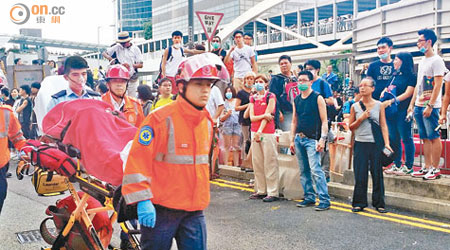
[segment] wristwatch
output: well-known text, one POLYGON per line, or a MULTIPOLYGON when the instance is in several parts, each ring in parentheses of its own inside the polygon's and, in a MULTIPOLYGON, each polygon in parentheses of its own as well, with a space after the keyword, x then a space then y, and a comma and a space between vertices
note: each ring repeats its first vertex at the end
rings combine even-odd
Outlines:
POLYGON ((433 109, 433 105, 429 103, 427 103, 427 106, 431 108, 432 109, 433 109))

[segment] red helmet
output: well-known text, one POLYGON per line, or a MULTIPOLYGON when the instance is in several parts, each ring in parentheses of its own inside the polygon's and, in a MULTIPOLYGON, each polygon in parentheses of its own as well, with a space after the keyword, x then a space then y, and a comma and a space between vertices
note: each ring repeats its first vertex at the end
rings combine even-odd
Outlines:
POLYGON ((199 79, 222 80, 228 82, 229 80, 229 74, 225 66, 220 58, 216 55, 212 53, 204 53, 202 54, 196 55, 188 58, 179 65, 178 69, 178 73, 176 76, 176 80, 177 82, 181 81, 188 82, 192 79, 199 79))
POLYGON ((130 74, 128 69, 123 66, 119 64, 117 64, 112 66, 108 69, 108 70, 106 74, 106 80, 113 79, 123 79, 128 81, 130 78, 130 74))

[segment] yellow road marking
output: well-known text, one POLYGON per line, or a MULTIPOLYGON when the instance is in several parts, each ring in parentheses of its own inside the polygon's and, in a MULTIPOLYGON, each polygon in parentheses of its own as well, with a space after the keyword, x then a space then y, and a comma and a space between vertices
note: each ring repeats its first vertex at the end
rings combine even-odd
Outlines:
POLYGON ((213 181, 225 182, 223 183, 233 184, 239 186, 245 187, 249 187, 249 185, 244 183, 235 182, 227 180, 221 179, 216 179, 213 181))
MULTIPOLYGON (((393 217, 410 220, 438 226, 450 228, 450 224, 445 223, 431 220, 423 219, 418 218, 404 215, 397 214, 395 213, 389 212, 383 215, 393 217)), ((334 202, 334 201, 330 203, 334 205, 341 206, 351 208, 352 206, 348 204, 338 202, 334 202)), ((376 210, 365 208, 364 211, 369 211, 369 212, 378 214, 378 212, 376 210)))
POLYGON ((228 187, 230 188, 237 189, 250 192, 254 192, 254 190, 253 189, 240 187, 235 186, 231 185, 218 182, 212 181, 209 182, 212 184, 213 184, 223 187, 228 187))
MULTIPOLYGON (((441 227, 450 227, 450 225, 448 224, 435 221, 422 219, 403 215, 397 214, 390 212, 382 215, 374 214, 379 212, 371 209, 365 209, 366 212, 360 212, 356 214, 364 216, 383 220, 416 227, 447 233, 450 233, 450 229, 446 229, 441 227), (421 222, 425 224, 416 223, 421 222), (432 225, 424 225, 426 224, 431 224, 432 225), (391 218, 395 216, 397 218, 391 218), (411 222, 413 221, 418 221, 416 222, 411 222), (395 219, 400 218, 402 219, 395 219), (430 226, 435 225, 437 226, 430 226)), ((210 183, 218 186, 241 190, 243 191, 254 192, 254 189, 241 187, 244 186, 248 186, 248 185, 236 182, 219 179, 217 181, 223 181, 231 184, 227 184, 215 181, 210 181, 210 183), (234 184, 236 185, 229 185, 234 184)), ((332 209, 350 213, 355 214, 351 210, 351 205, 343 203, 332 201, 330 208, 332 209)))

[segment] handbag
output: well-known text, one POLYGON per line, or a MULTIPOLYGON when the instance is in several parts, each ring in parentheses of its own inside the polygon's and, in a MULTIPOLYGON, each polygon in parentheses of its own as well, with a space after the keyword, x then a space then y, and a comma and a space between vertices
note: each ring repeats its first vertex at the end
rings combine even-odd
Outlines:
MULTIPOLYGON (((389 156, 386 156, 383 152, 383 150, 385 146, 381 128, 378 122, 370 117, 368 118, 367 118, 371 125, 371 128, 377 150, 376 154, 378 154, 380 158, 381 166, 385 167, 389 165, 394 161, 395 157, 395 152, 389 156)), ((359 102, 362 110, 365 111, 366 109, 365 105, 360 100, 359 102)))
POLYGON ((386 107, 385 108, 385 113, 386 119, 390 119, 388 120, 395 118, 398 111, 398 107, 399 103, 396 97, 397 97, 396 92, 396 86, 392 84, 395 79, 395 76, 393 76, 393 77, 385 92, 384 93, 383 97, 380 98, 380 101, 383 102, 389 100, 394 99, 394 102, 390 105, 386 107))

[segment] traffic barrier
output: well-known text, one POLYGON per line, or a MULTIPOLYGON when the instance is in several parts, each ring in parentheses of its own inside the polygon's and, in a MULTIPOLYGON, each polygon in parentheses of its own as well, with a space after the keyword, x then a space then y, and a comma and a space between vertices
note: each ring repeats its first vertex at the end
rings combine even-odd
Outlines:
MULTIPOLYGON (((296 156, 292 155, 288 151, 288 155, 279 151, 278 157, 279 171, 279 189, 286 199, 301 199, 304 193, 300 181, 300 172, 296 156)), ((289 148, 290 144, 290 132, 277 132, 278 138, 278 148, 289 148)))

